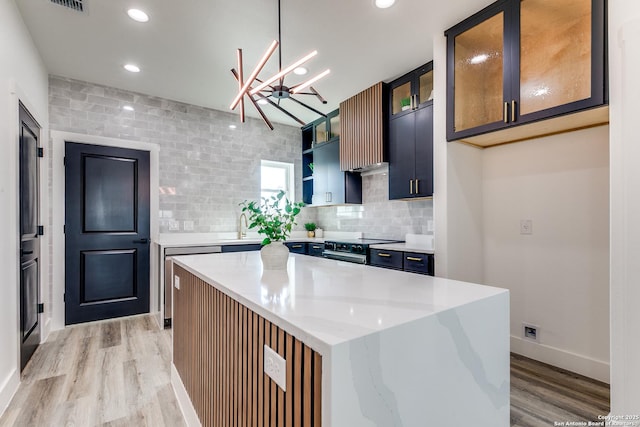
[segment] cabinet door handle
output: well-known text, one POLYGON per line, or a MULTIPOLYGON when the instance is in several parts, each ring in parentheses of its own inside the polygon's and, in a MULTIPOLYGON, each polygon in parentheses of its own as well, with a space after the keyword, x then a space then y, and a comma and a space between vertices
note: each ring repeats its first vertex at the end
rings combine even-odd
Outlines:
POLYGON ((413 100, 413 108, 414 110, 418 108, 419 105, 418 100, 418 96, 419 95, 415 94, 412 96, 413 100))
POLYGON ((292 248, 302 248, 302 245, 292 245, 292 248))
POLYGON ((504 106, 503 115, 504 123, 508 123, 509 122, 508 111, 509 104, 508 102, 504 102, 504 106))
POLYGON ((386 258, 391 257, 391 255, 386 253, 378 253, 379 258, 380 257, 384 257, 386 258))
POLYGON ((412 196, 413 192, 413 180, 410 180, 410 193, 412 196))
POLYGON ((423 259, 421 258, 411 257, 407 257, 405 258, 409 261, 421 262, 423 259))
POLYGON ((516 102, 517 101, 513 100, 511 102, 511 121, 514 122, 516 121, 516 102))
POLYGON ((415 179, 415 193, 417 194, 421 193, 419 191, 419 180, 417 179, 415 179))
POLYGON ((318 250, 316 249, 320 249, 323 247, 319 246, 312 246, 312 248, 318 250))

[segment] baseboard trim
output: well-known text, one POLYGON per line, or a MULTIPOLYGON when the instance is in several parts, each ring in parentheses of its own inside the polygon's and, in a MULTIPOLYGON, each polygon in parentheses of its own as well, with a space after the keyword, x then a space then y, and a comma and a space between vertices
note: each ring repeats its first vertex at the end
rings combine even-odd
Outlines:
POLYGON ((20 374, 15 369, 3 382, 0 386, 0 417, 3 415, 10 403, 13 397, 17 391, 20 384, 20 374))
POLYGON ((189 427, 201 427, 201 423, 189 397, 185 387, 173 362, 171 365, 171 381, 173 388, 175 394, 186 424, 189 427))
POLYGON ((610 384, 610 367, 609 363, 601 361, 546 345, 533 342, 517 336, 511 336, 511 352, 545 363, 591 378, 610 384))

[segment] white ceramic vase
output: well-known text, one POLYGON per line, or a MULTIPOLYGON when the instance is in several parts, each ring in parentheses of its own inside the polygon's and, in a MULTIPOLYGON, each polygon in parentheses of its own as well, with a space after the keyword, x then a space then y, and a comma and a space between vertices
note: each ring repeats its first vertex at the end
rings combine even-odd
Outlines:
POLYGON ((284 243, 280 241, 276 241, 262 247, 260 252, 264 270, 286 270, 289 256, 289 251, 288 247, 284 245, 284 243))

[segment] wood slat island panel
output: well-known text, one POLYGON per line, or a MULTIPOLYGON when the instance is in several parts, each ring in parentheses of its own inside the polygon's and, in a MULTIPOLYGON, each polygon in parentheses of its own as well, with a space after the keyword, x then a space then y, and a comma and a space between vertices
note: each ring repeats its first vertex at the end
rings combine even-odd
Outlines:
POLYGON ((173 338, 173 352, 174 364, 203 426, 290 426, 321 427, 322 356, 277 326, 176 264, 173 272, 180 279, 180 290, 174 289, 173 338), (265 343, 287 361, 287 392, 283 391, 264 371, 263 356, 265 343))

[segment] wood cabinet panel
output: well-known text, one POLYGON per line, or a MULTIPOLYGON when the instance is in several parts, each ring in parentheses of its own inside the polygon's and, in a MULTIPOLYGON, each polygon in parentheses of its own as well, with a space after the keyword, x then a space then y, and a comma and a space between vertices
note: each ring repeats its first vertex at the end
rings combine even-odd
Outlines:
POLYGON ((384 140, 385 118, 384 109, 386 105, 385 99, 386 87, 380 82, 366 90, 340 103, 341 127, 340 152, 340 169, 344 171, 350 171, 369 166, 386 161, 386 157, 384 140))
POLYGON ((173 272, 180 278, 180 290, 174 290, 173 349, 173 361, 203 426, 292 426, 321 427, 322 356, 282 329, 180 267, 176 265, 173 272), (287 393, 282 390, 264 372, 263 352, 265 343, 277 351, 287 362, 287 393))

